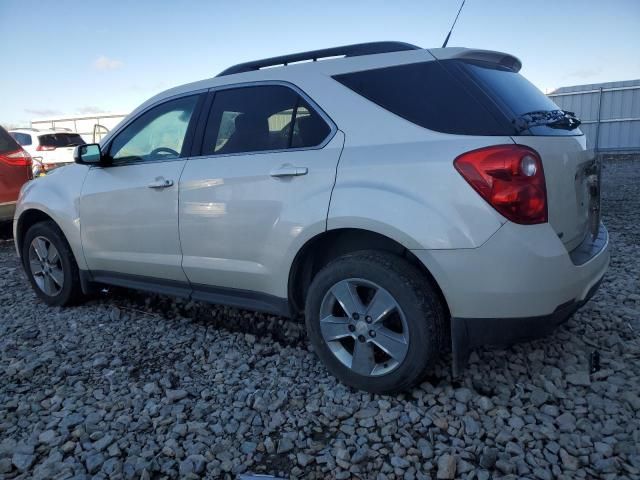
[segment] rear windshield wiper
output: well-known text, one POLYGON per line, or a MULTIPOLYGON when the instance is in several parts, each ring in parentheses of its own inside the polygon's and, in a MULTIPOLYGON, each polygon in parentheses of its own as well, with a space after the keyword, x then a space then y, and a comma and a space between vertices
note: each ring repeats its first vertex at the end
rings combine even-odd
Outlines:
POLYGON ((514 122, 515 126, 519 133, 531 127, 544 125, 553 128, 572 130, 578 127, 582 122, 576 117, 574 112, 559 110, 551 110, 549 111, 533 111, 520 115, 514 122))

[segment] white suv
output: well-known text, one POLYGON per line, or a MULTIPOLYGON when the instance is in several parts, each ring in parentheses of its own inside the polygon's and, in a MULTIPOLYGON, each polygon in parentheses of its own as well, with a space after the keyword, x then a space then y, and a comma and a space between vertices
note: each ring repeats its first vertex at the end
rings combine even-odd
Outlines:
POLYGON ((608 233, 599 220, 599 179, 593 153, 588 151, 576 117, 558 107, 517 73, 521 62, 504 53, 456 48, 427 50, 394 41, 333 48, 236 65, 214 78, 174 88, 146 101, 100 143, 79 147, 75 164, 23 188, 14 223, 15 243, 36 294, 49 305, 68 305, 100 284, 117 285, 290 316, 304 314, 311 344, 328 369, 348 385, 374 392, 392 392, 408 388, 420 380, 436 356, 452 344, 454 369, 459 372, 472 348, 484 344, 503 344, 547 334, 591 297, 609 267, 608 233))
POLYGON ((66 129, 44 130, 26 128, 10 130, 9 133, 31 156, 33 160, 33 170, 34 176, 46 173, 56 168, 74 163, 74 150, 76 146, 87 144, 79 134, 70 131, 66 129))

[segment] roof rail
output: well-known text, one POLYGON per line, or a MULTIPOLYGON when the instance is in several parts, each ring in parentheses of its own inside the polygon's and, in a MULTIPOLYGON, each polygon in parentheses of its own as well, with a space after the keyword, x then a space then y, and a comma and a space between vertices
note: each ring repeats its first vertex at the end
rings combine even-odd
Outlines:
POLYGON ((355 44, 324 49, 310 51, 275 57, 238 64, 228 68, 217 75, 217 77, 246 72, 259 70, 263 68, 281 65, 285 66, 291 63, 306 61, 317 61, 318 59, 330 57, 352 57, 375 54, 404 51, 421 49, 419 47, 408 43, 391 41, 385 41, 383 42, 375 42, 355 44))

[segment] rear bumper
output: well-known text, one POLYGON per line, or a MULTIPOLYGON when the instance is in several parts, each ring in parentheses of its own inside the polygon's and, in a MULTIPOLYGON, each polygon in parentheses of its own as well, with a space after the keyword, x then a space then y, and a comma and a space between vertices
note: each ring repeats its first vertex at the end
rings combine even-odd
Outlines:
POLYGON ((558 306, 554 312, 548 315, 532 317, 510 318, 481 318, 477 319, 452 317, 451 322, 452 350, 454 375, 458 375, 466 365, 471 351, 478 347, 486 345, 507 346, 517 343, 536 339, 550 335, 557 326, 565 322, 594 295, 601 283, 603 276, 591 288, 584 299, 571 301, 558 306))
POLYGON ((590 238, 570 254, 549 224, 524 226, 507 223, 481 247, 465 250, 413 251, 431 272, 438 283, 447 301, 452 319, 452 344, 454 356, 454 370, 458 371, 464 364, 471 350, 482 345, 506 345, 547 335, 559 324, 567 319, 595 293, 609 265, 609 236, 603 224, 595 241, 590 238))

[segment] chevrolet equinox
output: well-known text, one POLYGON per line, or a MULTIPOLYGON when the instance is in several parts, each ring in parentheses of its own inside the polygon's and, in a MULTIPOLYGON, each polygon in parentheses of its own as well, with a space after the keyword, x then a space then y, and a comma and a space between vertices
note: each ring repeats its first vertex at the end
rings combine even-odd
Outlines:
POLYGON ((507 344, 548 334, 593 295, 609 264, 608 233, 600 221, 599 168, 574 115, 561 109, 518 73, 521 61, 501 52, 459 48, 425 49, 399 42, 376 42, 313 51, 239 64, 210 79, 173 88, 146 101, 99 143, 76 147, 75 162, 24 186, 14 218, 14 238, 23 266, 37 295, 48 305, 67 306, 101 285, 116 285, 293 317, 304 315, 310 343, 329 371, 348 385, 373 392, 395 392, 416 385, 439 354, 451 347, 454 372, 462 370, 471 350, 484 344, 507 344))

